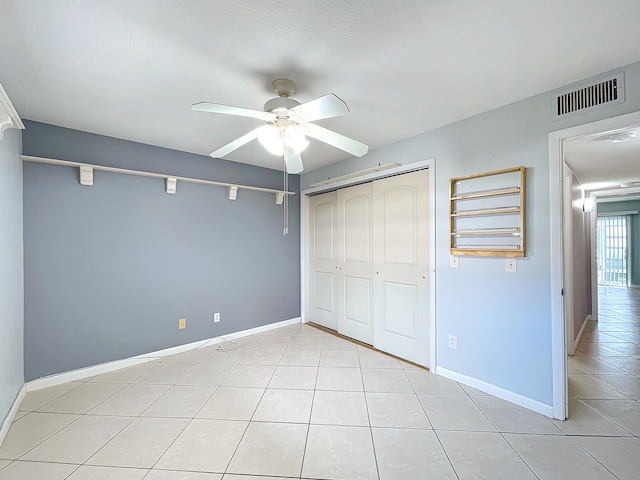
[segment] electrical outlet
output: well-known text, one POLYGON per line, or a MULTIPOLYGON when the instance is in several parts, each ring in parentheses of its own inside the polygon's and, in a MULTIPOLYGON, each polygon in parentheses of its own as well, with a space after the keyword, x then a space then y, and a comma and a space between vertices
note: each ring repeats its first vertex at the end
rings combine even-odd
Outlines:
POLYGON ((510 273, 517 273, 517 262, 516 258, 506 258, 505 263, 505 272, 510 273))
POLYGON ((185 329, 186 327, 186 319, 184 318, 180 319, 179 318, 178 324, 178 328, 181 329, 185 329))
POLYGON ((451 268, 459 268, 460 266, 459 260, 459 256, 455 255, 450 255, 450 264, 451 268))
POLYGON ((214 323, 216 323, 220 322, 220 313, 218 312, 219 313, 214 313, 214 323))
POLYGON ((449 335, 448 338, 448 344, 449 348, 456 350, 458 349, 458 341, 457 336, 451 335, 449 335))

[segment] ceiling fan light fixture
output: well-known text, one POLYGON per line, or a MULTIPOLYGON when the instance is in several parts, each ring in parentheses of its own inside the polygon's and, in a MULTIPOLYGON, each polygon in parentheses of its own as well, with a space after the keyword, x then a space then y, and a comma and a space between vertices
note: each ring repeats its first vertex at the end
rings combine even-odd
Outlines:
POLYGON ((285 144, 291 148, 297 156, 306 149, 310 143, 306 138, 304 129, 296 125, 291 125, 285 128, 274 126, 261 132, 258 138, 259 142, 264 146, 266 150, 275 155, 283 157, 285 144))
POLYGON ((299 154, 307 148, 310 142, 306 138, 305 134, 304 129, 299 126, 295 125, 291 125, 285 129, 284 139, 286 144, 293 149, 295 154, 299 154))
POLYGON ((259 142, 264 146, 266 150, 273 154, 273 155, 282 156, 284 152, 284 137, 283 133, 278 127, 274 127, 263 130, 258 137, 259 142))

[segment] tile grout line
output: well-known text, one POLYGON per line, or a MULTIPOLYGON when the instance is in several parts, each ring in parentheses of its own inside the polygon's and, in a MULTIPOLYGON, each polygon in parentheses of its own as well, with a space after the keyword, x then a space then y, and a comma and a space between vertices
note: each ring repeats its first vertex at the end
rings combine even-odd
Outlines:
MULTIPOLYGON (((187 419, 188 421, 184 427, 169 445, 148 470, 148 471, 143 478, 147 477, 162 458, 167 452, 175 443, 177 440, 188 427, 196 418, 197 414, 201 411, 204 406, 209 400, 218 390, 220 386, 216 386, 213 392, 200 408, 193 417, 189 418, 181 417, 176 417, 177 418, 187 419)), ((133 420, 127 426, 131 424, 135 419, 146 418, 164 418, 162 419, 171 418, 175 418, 173 417, 145 417, 141 416, 170 391, 172 387, 179 386, 177 383, 181 380, 198 365, 202 364, 202 361, 210 355, 208 355, 202 359, 197 362, 193 362, 192 368, 188 370, 185 374, 175 381, 177 382, 169 386, 169 388, 146 408, 133 420)), ((134 384, 136 380, 148 372, 144 372, 129 383, 130 384, 134 384)), ((93 454, 95 455, 100 450, 104 447, 104 446, 93 454)), ((157 363, 165 363, 164 361, 157 363)), ((115 436, 108 442, 109 443, 115 436)), ((228 376, 232 372, 229 372, 228 376)), ((141 383, 140 385, 146 385, 141 383)), ((134 468, 133 466, 128 468, 134 468)), ((191 361, 187 363, 192 363, 191 361)))
MULTIPOLYGON (((568 435, 567 436, 571 442, 584 452, 598 464, 601 466, 607 471, 615 478, 619 480, 620 480, 618 476, 616 475, 608 468, 596 458, 587 450, 578 443, 572 436, 568 435)), ((627 437, 605 437, 608 438, 629 438, 627 437)), ((588 437, 590 436, 585 436, 588 437)))
POLYGON ((371 425, 371 420, 369 411, 368 406, 364 377, 362 370, 362 364, 360 358, 360 352, 356 346, 356 351, 357 355, 360 374, 363 386, 363 394, 365 405, 365 409, 367 414, 368 428, 370 436, 373 451, 374 461, 376 468, 376 472, 378 480, 380 479, 380 470, 378 462, 378 456, 376 452, 376 447, 373 435, 373 428, 371 425))
MULTIPOLYGON (((596 413, 629 433, 632 437, 622 436, 600 436, 599 438, 626 439, 630 438, 638 440, 638 436, 633 434, 622 425, 608 416, 599 412, 584 401, 585 399, 579 398, 576 399, 587 408, 596 413)), ((601 325, 607 325, 611 328, 610 322, 598 320, 594 322, 596 326, 590 332, 595 332, 604 333, 615 338, 619 338, 624 342, 618 342, 625 345, 637 344, 621 337, 616 337, 615 332, 599 330, 597 327, 601 325)), ((575 436, 567 435, 571 442, 584 452, 607 471, 611 473, 615 478, 619 478, 612 471, 599 461, 585 448, 576 441, 575 436)), ((586 374, 590 379, 603 384, 624 396, 626 398, 618 400, 624 401, 627 399, 636 401, 637 404, 639 399, 634 399, 625 394, 594 375, 605 375, 603 374, 586 374)), ((607 362, 593 355, 588 354, 588 358, 595 358, 612 367, 619 368, 615 365, 607 362)), ((630 375, 635 378, 638 378, 634 373, 619 369, 623 375, 630 375)), ((634 358, 625 352, 621 352, 624 356, 615 358, 634 358)), ((639 321, 635 320, 634 322, 627 322, 637 325, 639 321)), ((584 343, 584 339, 582 339, 578 348, 584 343)), ((604 399, 610 401, 615 401, 619 399, 604 399)), ((607 317, 607 315, 600 312, 602 316, 607 317)), ((595 437, 592 434, 585 437, 595 437)), ((599 344, 602 342, 588 342, 599 344)), ((621 311, 628 311, 628 305, 627 308, 621 311)), ((618 332, 626 332, 624 329, 618 332)), ((616 316, 611 317, 616 319, 616 316)))
MULTIPOLYGON (((314 384, 313 393, 310 412, 309 413, 309 421, 307 425, 307 433, 306 433, 301 464, 300 469, 300 473, 298 478, 302 478, 307 450, 311 424, 311 420, 315 401, 319 371, 320 365, 319 367, 321 353, 318 358, 318 365, 316 368, 316 374, 314 384)), ((322 340, 321 345, 320 352, 322 352, 322 340)))
MULTIPOLYGON (((118 384, 123 386, 106 398, 94 406, 86 412, 78 414, 79 413, 50 412, 35 410, 29 413, 45 413, 51 415, 77 415, 79 417, 57 430, 21 455, 19 458, 12 461, 17 461, 39 446, 79 420, 84 416, 96 416, 91 414, 89 412, 124 389, 125 387, 134 381, 128 383, 118 384)), ((83 465, 114 438, 118 435, 129 425, 133 422, 136 417, 132 417, 124 415, 118 415, 118 417, 125 418, 131 418, 133 419, 124 426, 112 437, 108 440, 82 463, 78 464, 78 468, 83 465)), ((38 408, 42 408, 83 385, 89 383, 89 380, 95 378, 95 375, 75 387, 38 408)), ((142 372, 136 379, 146 372, 142 372)), ((91 382, 94 383, 102 383, 100 382, 91 382)), ((51 462, 55 464, 59 462, 51 462)), ((29 461, 27 460, 19 460, 22 461, 29 461)))
POLYGON ((504 441, 509 447, 521 460, 527 467, 536 478, 539 478, 535 473, 530 465, 526 461, 508 441, 505 436, 503 431, 502 433, 497 425, 492 421, 484 410, 480 406, 472 396, 469 396, 471 400, 478 409, 485 417, 490 424, 495 428, 496 432, 504 441))
MULTIPOLYGON (((622 312, 629 312, 630 305, 626 302, 620 304, 620 314, 608 311, 609 307, 600 311, 600 320, 591 320, 591 325, 588 325, 590 337, 582 339, 578 347, 578 351, 582 345, 589 344, 591 349, 596 349, 600 347, 592 347, 592 345, 601 345, 607 348, 611 348, 615 350, 615 347, 609 347, 603 342, 599 341, 599 334, 603 334, 620 340, 619 344, 626 346, 638 344, 622 337, 615 337, 615 333, 630 333, 635 335, 634 329, 626 326, 620 330, 612 332, 611 330, 601 330, 598 328, 603 326, 608 329, 618 327, 617 323, 621 323, 616 319, 621 316, 630 318, 624 318, 626 324, 632 327, 640 324, 636 318, 640 319, 640 316, 634 314, 630 315, 622 312), (597 334, 598 336, 594 341, 597 334)), ((629 396, 618 387, 609 384, 606 380, 606 374, 590 374, 583 371, 583 375, 593 381, 620 394, 624 398, 616 399, 601 399, 604 401, 633 401, 636 405, 640 399, 629 396)), ((601 416, 605 419, 628 433, 635 438, 639 437, 631 432, 620 422, 606 414, 599 411, 587 403, 588 400, 599 400, 576 397, 579 402, 591 411, 601 416)), ((619 368, 614 364, 608 362, 601 357, 588 352, 585 357, 594 359, 614 368, 619 368)), ((638 375, 620 368, 620 373, 615 375, 629 376, 636 379, 638 375)), ((609 358, 635 358, 622 350, 616 350, 623 355, 609 358)), ((617 436, 617 438, 626 438, 617 436)))
MULTIPOLYGON (((204 406, 208 401, 208 399, 198 411, 194 417, 190 419, 189 420, 185 426, 164 451, 158 458, 154 463, 147 473, 143 478, 147 477, 154 468, 166 454, 176 442, 178 439, 184 432, 193 422, 196 418, 197 414, 201 411, 204 406)), ((221 382, 221 385, 235 369, 235 366, 221 382)), ((214 396, 216 391, 217 392, 220 386, 220 384, 214 391, 210 397, 209 398, 209 399, 214 396)), ((233 456, 234 455, 232 455, 228 462, 226 467, 225 468, 225 472, 233 456)), ((248 428, 249 422, 248 422, 244 432, 243 433, 243 437, 245 432, 246 434, 246 429, 248 428)), ((186 472, 188 471, 182 470, 179 471, 186 472)), ((193 370, 193 368, 189 370, 189 371, 193 370)), ((180 380, 183 378, 181 376, 180 380)), ((168 417, 164 417, 162 418, 166 418, 168 417)), ((149 406, 147 409, 150 408, 149 406)), ((194 367, 195 369, 195 364, 194 367)), ((235 450, 234 453, 235 455, 235 450)), ((224 471, 223 474, 224 476, 224 471)))
MULTIPOLYGON (((251 424, 259 406, 262 401, 273 378, 277 370, 278 363, 275 367, 270 377, 263 390, 262 394, 255 407, 251 416, 247 422, 247 424, 234 450, 225 466, 224 471, 222 475, 223 477, 228 474, 226 473, 233 474, 232 472, 228 472, 229 467, 239 448, 251 424)), ((261 333, 260 339, 252 345, 249 350, 256 347, 259 340, 265 337, 261 333)), ((279 363, 282 357, 284 354, 279 358, 279 363)), ((248 388, 257 388, 255 387, 245 387, 248 388)), ((290 341, 287 342, 287 346, 290 341)))

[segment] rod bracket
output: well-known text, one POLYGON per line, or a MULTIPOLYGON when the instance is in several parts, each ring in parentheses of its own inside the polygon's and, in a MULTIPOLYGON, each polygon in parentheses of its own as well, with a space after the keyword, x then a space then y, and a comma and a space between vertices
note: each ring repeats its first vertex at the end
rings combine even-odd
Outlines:
POLYGON ((177 189, 177 178, 173 177, 169 177, 165 178, 165 189, 167 194, 175 194, 177 189))
POLYGON ((80 184, 87 186, 93 186, 93 168, 82 164, 79 168, 80 176, 80 184))

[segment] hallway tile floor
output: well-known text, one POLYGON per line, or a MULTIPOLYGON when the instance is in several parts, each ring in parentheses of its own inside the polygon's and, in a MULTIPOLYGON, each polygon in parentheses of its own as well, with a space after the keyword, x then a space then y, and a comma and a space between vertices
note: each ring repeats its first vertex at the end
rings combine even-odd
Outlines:
POLYGON ((240 347, 228 352, 209 347, 28 393, 0 451, 0 480, 279 480, 298 479, 366 480, 459 479, 638 479, 640 473, 640 296, 634 290, 602 288, 600 322, 589 322, 576 356, 569 358, 570 420, 558 422, 308 325, 295 325, 240 339, 240 347))

